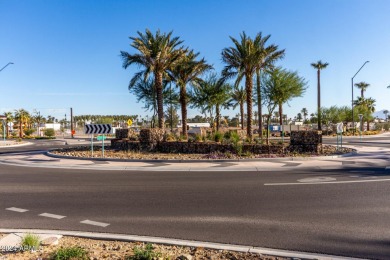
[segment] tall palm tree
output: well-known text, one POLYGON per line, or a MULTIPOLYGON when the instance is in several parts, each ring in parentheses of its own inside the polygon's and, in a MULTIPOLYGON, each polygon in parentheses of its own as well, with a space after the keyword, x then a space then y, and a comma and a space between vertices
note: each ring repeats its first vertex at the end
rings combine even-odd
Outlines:
POLYGON ((194 53, 192 49, 187 54, 183 56, 177 64, 170 72, 171 80, 173 80, 180 89, 180 98, 182 122, 182 135, 186 138, 188 137, 187 128, 187 104, 188 98, 186 89, 188 84, 195 84, 201 80, 200 76, 206 71, 212 68, 211 66, 207 64, 204 58, 200 60, 196 60, 199 54, 200 53, 194 53))
POLYGON ((5 119, 6 123, 6 135, 8 139, 9 137, 9 133, 10 123, 12 123, 14 119, 13 114, 12 112, 5 112, 6 120, 5 119))
POLYGON ((304 120, 304 124, 306 121, 306 119, 308 115, 308 111, 307 108, 302 108, 301 113, 303 114, 304 120))
POLYGON ((320 60, 316 63, 311 63, 311 66, 316 69, 317 69, 317 106, 318 124, 318 130, 322 131, 321 124, 321 105, 320 82, 320 71, 325 68, 330 64, 326 62, 324 63, 320 60))
POLYGON ((238 85, 245 76, 245 87, 247 94, 247 136, 251 141, 253 136, 252 129, 252 110, 253 88, 253 77, 258 66, 259 60, 261 60, 262 51, 257 48, 262 40, 259 34, 253 40, 243 32, 240 36, 241 37, 240 41, 230 36, 234 46, 222 49, 222 61, 227 64, 222 71, 222 75, 224 79, 228 79, 237 76, 235 85, 238 85))
MULTIPOLYGON (((272 69, 274 64, 278 59, 283 59, 285 52, 285 50, 278 50, 278 46, 273 44, 269 45, 270 46, 265 46, 267 42, 271 35, 266 35, 268 36, 262 37, 261 31, 257 36, 261 40, 256 41, 257 45, 256 48, 261 52, 256 69, 256 81, 257 103, 258 109, 257 113, 259 119, 262 118, 262 108, 261 85, 261 74, 262 70, 272 69)), ((260 138, 263 139, 262 131, 263 125, 261 120, 259 120, 259 130, 260 138)))
POLYGON ((23 125, 27 125, 30 118, 30 116, 29 112, 23 109, 18 109, 20 110, 15 110, 15 118, 18 122, 19 124, 19 137, 22 138, 23 136, 23 125))
POLYGON ((240 109, 241 123, 241 129, 244 129, 244 105, 246 101, 246 92, 244 88, 235 86, 233 91, 232 94, 230 101, 233 105, 233 109, 235 109, 239 104, 240 109))
POLYGON ((358 88, 360 89, 361 93, 361 98, 364 98, 364 93, 366 90, 368 86, 369 88, 370 84, 365 82, 364 82, 361 82, 353 84, 358 88))
POLYGON ((167 77, 167 71, 173 68, 182 58, 187 51, 187 50, 179 46, 183 42, 177 37, 172 37, 172 32, 166 33, 161 33, 159 29, 154 35, 150 30, 146 29, 145 34, 137 31, 138 37, 129 37, 132 41, 131 46, 139 52, 134 55, 124 51, 121 51, 121 55, 123 62, 123 66, 126 70, 130 65, 135 64, 145 69, 136 73, 130 81, 130 86, 134 85, 138 80, 142 78, 146 81, 151 74, 153 74, 154 85, 156 90, 157 102, 158 124, 158 128, 164 128, 163 93, 163 79, 167 77))

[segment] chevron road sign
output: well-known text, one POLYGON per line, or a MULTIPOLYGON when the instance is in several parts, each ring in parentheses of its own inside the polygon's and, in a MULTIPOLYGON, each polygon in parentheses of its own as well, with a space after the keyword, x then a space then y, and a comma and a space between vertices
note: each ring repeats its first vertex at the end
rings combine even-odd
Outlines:
POLYGON ((84 133, 87 134, 109 134, 112 132, 112 128, 111 124, 86 124, 84 128, 84 133))

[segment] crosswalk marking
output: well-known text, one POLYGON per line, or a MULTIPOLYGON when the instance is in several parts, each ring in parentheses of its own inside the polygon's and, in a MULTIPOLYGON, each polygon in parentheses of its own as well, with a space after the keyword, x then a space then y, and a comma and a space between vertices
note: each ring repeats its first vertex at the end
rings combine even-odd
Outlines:
POLYGON ((26 209, 19 208, 13 207, 9 207, 11 208, 6 208, 6 210, 17 212, 23 213, 29 211, 26 209))
POLYGON ((51 218, 57 219, 61 219, 67 217, 65 216, 59 215, 47 213, 43 213, 38 216, 41 216, 51 218))

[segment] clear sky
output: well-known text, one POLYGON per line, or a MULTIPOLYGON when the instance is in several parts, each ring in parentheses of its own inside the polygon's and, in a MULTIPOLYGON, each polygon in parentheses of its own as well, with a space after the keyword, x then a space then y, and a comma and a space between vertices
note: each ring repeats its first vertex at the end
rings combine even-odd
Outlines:
MULTIPOLYGON (((303 98, 296 98, 283 108, 288 117, 293 117, 305 106, 311 114, 316 110, 317 83, 316 72, 309 64, 321 60, 330 64, 321 74, 322 106, 351 105, 351 79, 366 60, 370 61, 355 78, 355 82, 365 81, 370 84, 365 96, 376 98, 376 110, 389 109, 390 89, 386 88, 390 83, 390 1, 386 0, 222 0, 163 0, 159 1, 57 0, 0 0, 0 69, 9 62, 13 63, 0 72, 0 113, 24 108, 31 112, 36 109, 44 115, 54 115, 60 119, 72 106, 75 115, 86 114, 112 114, 147 115, 141 103, 136 103, 135 98, 128 90, 128 82, 138 67, 123 70, 119 52, 123 50, 133 53, 128 36, 136 36, 137 31, 145 32, 146 27, 153 31, 159 29, 164 32, 172 31, 183 40, 185 45, 199 52, 219 73, 224 65, 221 60, 221 50, 232 45, 229 36, 237 38, 243 30, 253 38, 256 33, 271 34, 270 42, 286 50, 285 58, 277 63, 282 67, 296 71, 308 81, 308 89, 303 98)), ((238 111, 224 111, 223 115, 235 115, 238 111)), ((189 117, 196 115, 197 111, 189 110, 189 117)), ((359 96, 359 91, 355 87, 354 96, 359 96)))

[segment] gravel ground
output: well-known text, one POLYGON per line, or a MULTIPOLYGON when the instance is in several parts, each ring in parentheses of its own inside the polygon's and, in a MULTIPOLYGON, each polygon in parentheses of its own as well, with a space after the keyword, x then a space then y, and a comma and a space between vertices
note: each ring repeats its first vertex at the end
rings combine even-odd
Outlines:
MULTIPOLYGON (((51 259, 52 253, 62 247, 80 246, 89 252, 89 259, 93 260, 106 259, 115 260, 122 259, 126 259, 134 254, 134 248, 140 248, 145 247, 145 243, 133 242, 107 241, 64 236, 66 237, 61 238, 58 245, 47 246, 41 247, 40 250, 33 252, 28 251, 15 253, 0 253, 0 260, 40 260, 51 259)), ((160 256, 154 259, 171 260, 211 260, 224 259, 239 260, 237 259, 253 260, 257 259, 261 260, 266 259, 270 260, 283 259, 289 259, 273 256, 268 256, 256 254, 221 250, 216 250, 201 248, 190 247, 172 246, 153 244, 154 252, 160 253, 160 256)))
MULTIPOLYGON (((251 154, 238 156, 238 155, 230 153, 195 154, 183 154, 163 153, 131 152, 111 150, 109 147, 105 147, 104 156, 106 158, 124 159, 145 160, 205 160, 228 159, 232 160, 237 159, 245 159, 268 158, 291 157, 308 157, 325 156, 338 155, 352 152, 353 150, 349 148, 343 148, 337 151, 336 147, 328 145, 323 145, 323 153, 319 154, 270 154, 251 154)), ((94 147, 93 157, 89 147, 81 146, 79 147, 75 147, 52 151, 52 153, 65 156, 102 158, 102 152, 100 147, 94 147)))

